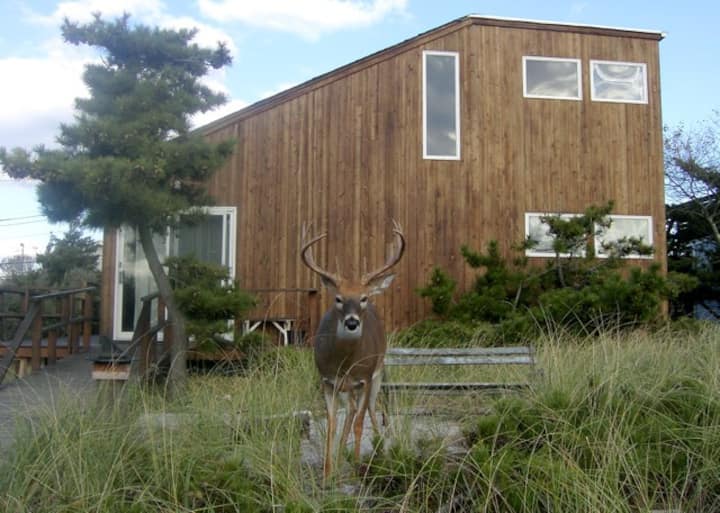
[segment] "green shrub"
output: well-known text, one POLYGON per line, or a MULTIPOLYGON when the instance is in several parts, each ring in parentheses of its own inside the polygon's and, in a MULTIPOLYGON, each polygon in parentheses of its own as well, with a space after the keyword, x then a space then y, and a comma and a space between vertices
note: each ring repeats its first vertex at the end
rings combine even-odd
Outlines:
POLYGON ((456 347, 466 345, 471 346, 488 344, 488 337, 493 328, 489 325, 484 323, 472 323, 456 321, 444 321, 428 319, 396 333, 392 337, 389 342, 391 346, 406 347, 456 347))
MULTIPOLYGON (((555 257, 548 260, 545 267, 529 266, 525 251, 536 243, 529 239, 513 248, 516 256, 503 259, 497 241, 491 241, 484 252, 476 252, 464 245, 460 251, 469 266, 479 271, 472 288, 461 295, 454 304, 450 299, 456 283, 444 272, 435 267, 427 286, 420 290, 421 296, 431 298, 434 312, 445 319, 468 326, 468 330, 480 323, 492 323, 494 328, 483 336, 484 343, 497 344, 527 343, 536 339, 544 332, 564 332, 586 335, 609 329, 633 329, 639 326, 655 326, 663 323, 662 303, 698 285, 696 280, 676 272, 664 277, 657 263, 646 267, 626 267, 622 256, 651 254, 653 250, 639 239, 627 238, 603 246, 606 258, 595 258, 595 237, 611 225, 612 201, 600 207, 590 206, 582 215, 569 218, 558 216, 542 216, 554 238, 555 257)), ((451 329, 462 335, 455 324, 451 329)))
POLYGON ((452 304, 453 296, 456 285, 456 282, 449 277, 449 275, 436 266, 430 277, 429 282, 425 287, 418 289, 419 296, 429 298, 432 305, 432 311, 437 315, 441 317, 445 317, 449 311, 452 304))
POLYGON ((226 268, 202 262, 192 257, 174 257, 166 260, 169 270, 169 276, 173 285, 175 297, 179 306, 186 318, 188 335, 192 338, 195 349, 211 351, 221 345, 232 344, 227 339, 228 319, 241 318, 243 313, 255 306, 255 298, 239 288, 237 283, 231 281, 226 268))

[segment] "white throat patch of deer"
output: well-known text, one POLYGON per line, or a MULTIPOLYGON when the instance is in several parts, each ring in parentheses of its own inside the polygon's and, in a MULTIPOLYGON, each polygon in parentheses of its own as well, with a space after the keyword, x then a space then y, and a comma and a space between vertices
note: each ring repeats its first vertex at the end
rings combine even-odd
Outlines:
POLYGON ((400 261, 405 248, 405 239, 400 225, 393 220, 393 231, 395 238, 394 250, 383 266, 354 280, 326 271, 315 262, 312 251, 312 246, 326 237, 327 232, 311 238, 310 227, 303 227, 300 255, 302 260, 310 269, 321 277, 322 282, 334 295, 333 304, 325 313, 321 320, 315 337, 314 350, 315 361, 320 377, 327 410, 327 433, 325 443, 323 472, 326 479, 332 471, 334 458, 333 453, 339 401, 346 399, 347 411, 339 442, 339 447, 345 447, 351 428, 354 432, 355 454, 359 459, 364 417, 368 413, 375 433, 379 432, 376 414, 376 400, 380 389, 386 344, 384 329, 379 314, 369 298, 387 289, 395 275, 389 271, 400 261))

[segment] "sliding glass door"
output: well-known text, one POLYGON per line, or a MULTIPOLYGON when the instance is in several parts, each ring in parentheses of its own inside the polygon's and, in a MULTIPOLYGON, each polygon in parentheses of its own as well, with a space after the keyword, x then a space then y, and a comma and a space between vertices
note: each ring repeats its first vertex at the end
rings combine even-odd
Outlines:
MULTIPOLYGON (((235 239, 236 207, 209 207, 205 209, 207 215, 190 224, 182 224, 169 232, 165 237, 155 236, 155 246, 161 259, 171 256, 193 256, 199 260, 227 267, 231 277, 235 278, 235 239)), ((116 279, 113 336, 116 340, 130 340, 141 309, 141 298, 157 290, 143 253, 135 228, 123 227, 118 232, 116 258, 116 279)), ((152 312, 154 319, 158 312, 152 312)))

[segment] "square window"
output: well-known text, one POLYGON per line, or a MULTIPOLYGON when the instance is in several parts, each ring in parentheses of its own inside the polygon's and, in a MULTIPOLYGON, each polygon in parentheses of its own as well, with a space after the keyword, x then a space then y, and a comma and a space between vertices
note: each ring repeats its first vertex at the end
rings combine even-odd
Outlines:
MULTIPOLYGON (((653 242, 652 217, 648 216, 616 215, 609 215, 612 223, 609 228, 600 230, 600 234, 596 238, 595 242, 596 250, 596 255, 601 258, 607 258, 610 254, 603 246, 604 244, 613 243, 625 238, 635 238, 640 240, 644 244, 652 246, 653 242)), ((653 259, 652 255, 642 255, 634 254, 627 257, 634 258, 653 259)))
POLYGON ((632 103, 648 104, 647 95, 647 74, 646 63, 633 63, 592 60, 590 64, 591 84, 591 97, 593 101, 632 103))
MULTIPOLYGON (((546 223, 542 221, 542 217, 549 216, 558 214, 525 213, 525 233, 526 239, 530 239, 536 242, 534 246, 526 250, 526 256, 539 257, 555 257, 555 250, 553 246, 554 238, 550 233, 550 226, 546 223)), ((577 256, 585 256, 585 247, 584 246, 571 253, 562 253, 558 256, 564 257, 577 256)), ((560 218, 567 219, 577 216, 576 214, 559 214, 560 218)))
POLYGON ((524 96, 528 98, 557 99, 582 100, 582 93, 580 59, 523 56, 523 74, 524 96))

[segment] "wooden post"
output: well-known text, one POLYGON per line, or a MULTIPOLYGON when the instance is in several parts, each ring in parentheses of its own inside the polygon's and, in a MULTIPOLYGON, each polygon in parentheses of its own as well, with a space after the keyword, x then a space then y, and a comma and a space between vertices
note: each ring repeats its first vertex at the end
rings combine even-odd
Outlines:
POLYGON ((308 301, 309 319, 308 330, 306 338, 306 345, 313 347, 314 341, 315 333, 319 324, 320 318, 320 300, 321 294, 316 290, 308 292, 308 301))
POLYGON ((75 314, 75 302, 76 298, 70 293, 68 296, 68 319, 70 323, 68 327, 68 350, 70 354, 76 353, 78 351, 79 329, 78 323, 73 321, 75 314))
POLYGON ((57 360, 57 350, 56 352, 57 344, 57 329, 51 329, 48 334, 48 338, 47 361, 48 365, 54 365, 57 360))
POLYGON ((69 319, 69 296, 63 296, 60 300, 60 320, 64 325, 64 332, 68 346, 68 351, 70 347, 69 345, 70 339, 70 327, 68 323, 69 319))
POLYGON ((163 351, 165 354, 169 354, 172 343, 172 328, 167 322, 166 307, 164 302, 162 298, 158 296, 158 305, 157 320, 159 324, 164 322, 163 335, 163 351))
POLYGON ((83 313, 84 320, 82 325, 83 335, 83 350, 88 353, 90 349, 92 330, 93 304, 93 298, 92 291, 87 291, 84 296, 83 313))
POLYGON ((149 316, 145 317, 141 315, 141 319, 139 319, 138 324, 139 331, 142 333, 140 343, 140 352, 141 356, 139 366, 140 375, 143 379, 146 378, 151 363, 150 350, 151 337, 147 333, 150 327, 149 316))
MULTIPOLYGON (((0 340, 5 340, 6 336, 5 333, 5 317, 0 315, 0 340)), ((5 303, 5 292, 0 290, 0 314, 10 313, 6 312, 5 303)))
POLYGON ((41 352, 42 330, 42 303, 40 303, 38 311, 33 321, 31 335, 32 342, 31 353, 31 366, 33 371, 39 370, 41 367, 41 352))
POLYGON ((29 288, 25 288, 23 296, 22 305, 22 310, 21 310, 23 315, 27 313, 29 306, 29 302, 30 292, 29 288))

